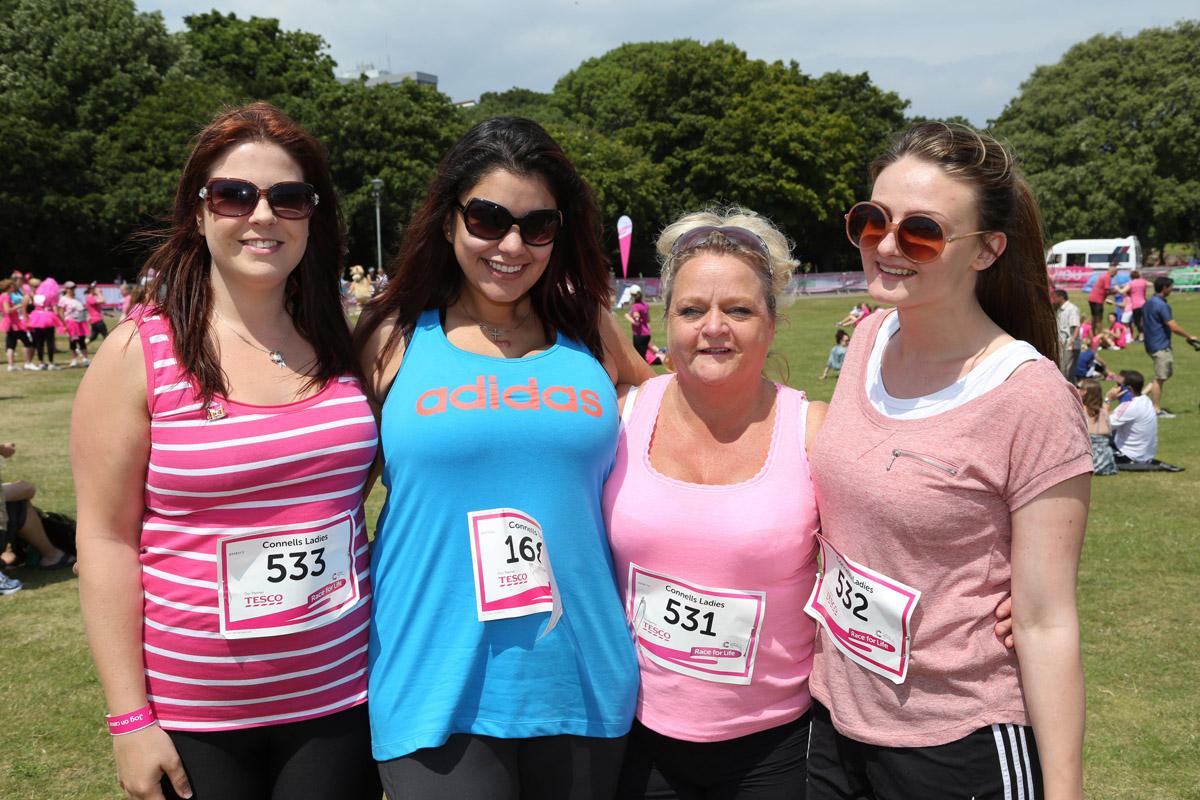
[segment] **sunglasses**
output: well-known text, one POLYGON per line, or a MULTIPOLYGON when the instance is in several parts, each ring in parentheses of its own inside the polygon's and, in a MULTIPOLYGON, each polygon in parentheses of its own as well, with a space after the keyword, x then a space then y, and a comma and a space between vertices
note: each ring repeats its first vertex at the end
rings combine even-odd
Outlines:
POLYGON ((311 216, 319 202, 319 197, 311 184, 295 181, 277 183, 264 190, 249 181, 225 178, 213 178, 199 192, 199 196, 205 200, 208 210, 216 215, 228 217, 240 217, 250 215, 257 206, 261 198, 265 197, 273 213, 279 218, 293 220, 305 219, 311 216))
POLYGON ((889 232, 895 232, 896 247, 907 260, 916 263, 925 263, 936 259, 942 252, 947 244, 960 239, 993 232, 985 230, 951 236, 947 235, 940 223, 926 215, 920 214, 908 215, 893 223, 888 211, 875 203, 866 201, 855 204, 845 216, 846 232, 849 239, 855 247, 872 249, 878 246, 889 232))
POLYGON ((770 264, 769 248, 763 239, 756 234, 744 228, 733 226, 716 226, 706 225, 689 230, 677 238, 671 249, 672 256, 709 244, 716 234, 722 237, 740 249, 756 254, 770 264))
POLYGON ((464 204, 459 204, 455 207, 462 213, 466 229, 471 235, 483 240, 501 240, 507 235, 514 224, 518 227, 522 241, 529 246, 542 246, 550 244, 554 241, 563 223, 562 213, 556 209, 542 209, 532 211, 520 218, 516 218, 504 207, 496 203, 478 198, 472 198, 464 204))

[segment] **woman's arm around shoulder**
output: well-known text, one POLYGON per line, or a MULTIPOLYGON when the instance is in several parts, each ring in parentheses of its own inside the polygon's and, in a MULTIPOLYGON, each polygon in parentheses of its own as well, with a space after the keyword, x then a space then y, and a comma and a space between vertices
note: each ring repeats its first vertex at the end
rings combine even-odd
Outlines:
POLYGON ((1090 474, 1081 474, 1051 486, 1012 513, 1012 586, 1014 635, 1025 695, 1040 755, 1047 800, 1078 800, 1082 798, 1082 751, 1084 724, 1084 685, 1080 648, 1076 592, 1078 565, 1087 521, 1090 492, 1090 474))
MULTIPOLYGON (((143 597, 139 556, 146 476, 150 444, 150 426, 143 350, 135 324, 128 323, 118 326, 102 344, 80 385, 73 405, 71 431, 71 460, 77 500, 81 607, 87 637, 103 688, 109 713, 122 715, 147 705, 142 647, 143 597)), ((156 725, 113 738, 119 781, 132 798, 161 798, 159 779, 165 773, 182 797, 192 794, 170 737, 156 725)))
POLYGON ((635 351, 630 340, 619 330, 615 317, 607 308, 602 306, 600 310, 599 324, 604 356, 603 365, 615 385, 624 384, 639 385, 655 375, 654 371, 646 362, 644 357, 635 351))
MULTIPOLYGON (((405 351, 405 341, 402 337, 390 353, 386 352, 388 343, 397 324, 395 316, 381 319, 363 344, 359 355, 361 370, 368 384, 367 391, 370 398, 377 406, 381 408, 402 363, 405 351)), ((368 308, 358 322, 364 324, 366 315, 372 312, 368 308)))

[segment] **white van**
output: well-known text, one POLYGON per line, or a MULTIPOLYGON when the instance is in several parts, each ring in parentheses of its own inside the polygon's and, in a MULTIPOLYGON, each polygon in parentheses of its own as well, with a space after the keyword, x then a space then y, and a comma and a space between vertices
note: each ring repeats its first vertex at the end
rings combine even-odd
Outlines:
POLYGON ((1143 255, 1140 243, 1136 236, 1128 236, 1124 238, 1069 240, 1054 244, 1048 251, 1046 257, 1046 267, 1061 269, 1065 268, 1078 269, 1105 270, 1115 259, 1119 267, 1126 270, 1143 268, 1143 255))

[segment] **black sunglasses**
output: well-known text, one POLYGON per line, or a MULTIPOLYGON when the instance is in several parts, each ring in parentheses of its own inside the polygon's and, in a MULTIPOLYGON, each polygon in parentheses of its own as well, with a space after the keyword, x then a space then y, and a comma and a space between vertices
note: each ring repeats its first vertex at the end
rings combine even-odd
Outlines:
POLYGON ((261 189, 251 182, 239 179, 213 178, 199 192, 199 196, 204 199, 210 212, 219 216, 240 217, 251 214, 261 198, 265 197, 274 214, 280 218, 294 220, 309 218, 313 213, 320 200, 313 186, 307 183, 295 181, 277 183, 265 189, 261 189))
POLYGON ((532 211, 520 218, 516 218, 504 207, 496 203, 478 198, 472 198, 464 204, 459 204, 455 207, 462 213, 466 229, 471 235, 483 240, 499 240, 504 238, 515 224, 518 228, 522 241, 530 246, 544 246, 553 242, 563 223, 562 213, 557 209, 541 209, 532 211))

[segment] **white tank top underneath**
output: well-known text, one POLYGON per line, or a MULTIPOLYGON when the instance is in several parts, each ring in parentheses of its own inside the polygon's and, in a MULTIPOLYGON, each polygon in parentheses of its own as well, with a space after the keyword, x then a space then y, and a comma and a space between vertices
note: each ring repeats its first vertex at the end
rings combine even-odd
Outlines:
POLYGON ((916 398, 895 398, 888 393, 884 385, 881 372, 882 356, 887 343, 900 329, 899 315, 893 312, 884 320, 873 343, 866 370, 866 389, 868 398, 877 411, 893 419, 919 419, 934 416, 962 405, 1001 385, 1017 367, 1026 362, 1039 359, 1041 355, 1030 343, 1016 339, 1001 347, 975 365, 967 374, 954 383, 936 392, 916 398))

